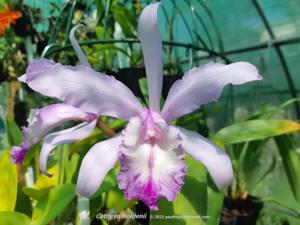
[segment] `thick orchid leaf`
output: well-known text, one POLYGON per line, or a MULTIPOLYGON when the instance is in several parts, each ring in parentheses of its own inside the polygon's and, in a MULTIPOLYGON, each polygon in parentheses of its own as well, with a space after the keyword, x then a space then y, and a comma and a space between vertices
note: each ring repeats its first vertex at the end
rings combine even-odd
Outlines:
POLYGON ((39 200, 33 212, 32 219, 33 220, 32 225, 45 225, 47 224, 56 217, 60 215, 68 206, 75 197, 75 185, 73 184, 63 184, 65 185, 58 186, 54 188, 50 191, 48 195, 39 200))
POLYGON ((205 167, 187 155, 186 154, 186 159, 188 170, 187 176, 185 178, 185 182, 181 190, 177 195, 177 197, 172 203, 164 199, 160 199, 158 203, 159 211, 153 211, 150 218, 151 220, 151 225, 167 225, 171 224, 178 225, 183 225, 206 224, 207 210, 208 201, 207 194, 207 173, 205 167))
POLYGON ((289 136, 285 135, 280 135, 282 136, 275 137, 275 139, 279 152, 281 156, 283 165, 285 169, 289 183, 293 192, 295 198, 299 203, 300 201, 300 159, 296 147, 289 136))
POLYGON ((273 120, 265 119, 259 119, 257 120, 253 120, 237 123, 222 129, 210 137, 210 139, 222 142, 224 144, 234 144, 243 142, 263 139, 280 135, 295 132, 300 130, 300 125, 296 122, 289 120, 285 120, 281 119, 279 120, 271 119, 273 120))
POLYGON ((0 152, 0 172, 1 176, 0 183, 0 211, 13 211, 15 208, 17 196, 17 188, 18 190, 17 184, 18 180, 17 175, 17 170, 16 165, 11 163, 10 152, 11 151, 5 150, 0 152))
POLYGON ((25 215, 21 213, 15 212, 0 212, 0 225, 29 225, 30 223, 30 218, 25 215))

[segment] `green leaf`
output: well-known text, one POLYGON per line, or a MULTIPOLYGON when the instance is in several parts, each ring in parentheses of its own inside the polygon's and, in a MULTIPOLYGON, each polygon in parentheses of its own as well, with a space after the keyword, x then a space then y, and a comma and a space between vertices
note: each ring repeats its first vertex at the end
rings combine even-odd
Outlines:
POLYGON ((21 213, 15 212, 0 212, 0 225, 29 225, 30 221, 30 218, 25 215, 21 213))
POLYGON ((185 182, 181 190, 177 195, 176 199, 172 203, 164 199, 160 199, 158 203, 159 211, 152 212, 151 217, 151 225, 167 225, 171 224, 178 225, 184 225, 205 224, 204 220, 199 217, 203 216, 207 216, 207 172, 204 166, 187 155, 186 159, 188 170, 187 174, 185 178, 185 182), (171 220, 172 216, 184 216, 187 218, 175 218, 175 217, 171 220))
POLYGON ((22 140, 22 133, 18 126, 14 121, 15 120, 9 119, 11 118, 6 118, 5 121, 5 129, 6 131, 3 142, 4 142, 3 144, 5 148, 8 148, 12 146, 16 146, 20 144, 21 144, 22 140))
MULTIPOLYGON (((284 209, 288 210, 288 212, 286 212, 287 215, 292 216, 292 215, 297 218, 300 219, 300 214, 299 207, 295 207, 294 205, 289 202, 284 202, 280 200, 270 197, 266 197, 268 198, 264 198, 260 200, 265 203, 269 203, 277 205, 283 208, 284 209)), ((285 211, 282 211, 278 210, 275 212, 280 213, 285 213, 285 211)))
POLYGON ((267 144, 269 139, 262 139, 264 140, 253 141, 240 144, 235 146, 238 153, 240 153, 238 157, 238 164, 237 166, 238 170, 239 184, 241 191, 247 191, 241 189, 245 188, 251 192, 253 188, 255 189, 258 176, 257 171, 257 169, 259 169, 260 164, 257 163, 261 157, 266 145, 267 144))
POLYGON ((109 209, 113 209, 117 211, 119 213, 125 209, 131 207, 134 203, 136 201, 129 201, 124 198, 124 195, 122 191, 121 192, 118 188, 114 188, 116 189, 111 190, 106 194, 108 195, 107 198, 106 207, 109 209))
POLYGON ((270 165, 267 169, 256 182, 253 186, 255 187, 249 188, 249 192, 253 193, 254 194, 257 189, 262 185, 263 185, 263 182, 266 178, 270 174, 275 170, 276 166, 276 160, 274 156, 272 162, 270 165))
POLYGON ((290 137, 286 135, 280 135, 282 136, 275 137, 275 141, 282 159, 282 162, 285 169, 289 183, 293 192, 295 198, 299 203, 300 201, 300 164, 299 155, 295 146, 290 137))
POLYGON ((224 193, 218 189, 210 177, 209 176, 208 183, 208 192, 207 211, 207 215, 209 216, 206 223, 208 224, 206 225, 218 225, 219 223, 220 218, 223 205, 224 193))
POLYGON ((44 188, 38 189, 33 188, 29 187, 23 187, 23 192, 29 197, 30 197, 35 200, 39 200, 48 194, 51 188, 51 187, 44 188))
POLYGON ((22 213, 28 216, 31 216, 32 214, 32 208, 33 208, 31 199, 24 193, 22 189, 24 186, 21 185, 23 184, 18 183, 18 184, 17 200, 14 212, 15 211, 22 213))
POLYGON ((108 224, 104 219, 100 219, 100 220, 102 224, 103 225, 108 225, 108 224))
POLYGON ((75 153, 76 154, 73 154, 71 159, 70 160, 66 160, 64 164, 65 168, 65 172, 66 180, 67 183, 71 183, 72 181, 72 179, 76 171, 79 160, 79 154, 75 153))
POLYGON ((58 186, 52 189, 47 196, 44 197, 39 201, 34 209, 32 217, 33 222, 32 225, 45 225, 47 224, 56 217, 63 213, 64 211, 72 201, 75 197, 75 185, 71 184, 63 184, 65 185, 58 186))
POLYGON ((75 3, 75 1, 69 1, 64 7, 61 11, 59 16, 58 17, 52 30, 51 36, 50 36, 49 40, 49 44, 54 43, 56 42, 57 38, 57 37, 59 33, 62 29, 63 26, 67 20, 68 17, 75 3))
POLYGON ((128 9, 124 7, 118 5, 114 7, 112 11, 113 12, 113 16, 115 20, 120 26, 126 38, 131 38, 135 37, 134 32, 135 28, 136 30, 137 22, 136 17, 132 15, 132 12, 128 9))
MULTIPOLYGON (((104 28, 102 26, 98 26, 95 28, 95 32, 98 39, 102 39, 103 37, 104 32, 104 28)), ((110 32, 106 32, 104 39, 110 39, 110 32)))
POLYGON ((11 162, 10 153, 10 151, 6 150, 0 152, 0 172, 1 176, 0 183, 0 211, 13 211, 15 208, 17 196, 17 188, 18 190, 17 182, 17 180, 18 182, 16 165, 11 162))
POLYGON ((219 141, 225 144, 232 144, 262 139, 266 138, 294 132, 300 130, 300 124, 290 120, 277 120, 260 119, 256 120, 253 120, 237 123, 222 129, 210 137, 212 140, 219 141))
POLYGON ((40 151, 41 149, 41 145, 42 144, 38 143, 34 145, 30 148, 30 149, 26 154, 24 158, 23 165, 25 167, 27 167, 35 158, 40 151))
POLYGON ((296 102, 299 102, 300 100, 299 98, 293 98, 286 101, 279 106, 273 106, 275 107, 269 110, 266 110, 257 114, 254 115, 249 118, 249 119, 253 120, 254 119, 270 119, 277 115, 278 114, 284 112, 285 109, 289 106, 296 102))

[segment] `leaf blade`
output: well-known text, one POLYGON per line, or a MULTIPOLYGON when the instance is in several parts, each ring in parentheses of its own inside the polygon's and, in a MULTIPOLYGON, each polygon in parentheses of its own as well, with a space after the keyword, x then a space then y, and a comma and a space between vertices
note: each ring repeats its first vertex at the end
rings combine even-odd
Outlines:
POLYGON ((39 201, 34 209, 32 217, 33 222, 32 225, 45 225, 55 218, 57 216, 61 214, 71 202, 75 197, 75 185, 73 184, 63 184, 65 185, 58 186, 52 189, 49 193, 50 194, 46 196, 39 201))
POLYGON ((224 128, 217 132, 213 135, 211 137, 212 140, 220 141, 224 144, 234 144, 243 142, 263 139, 289 133, 295 132, 300 130, 300 124, 290 120, 286 120, 282 119, 280 120, 259 119, 255 120, 246 121, 234 124, 230 126, 224 128))
POLYGON ((10 153, 10 151, 6 150, 1 152, 0 161, 0 172, 1 176, 0 183, 0 211, 13 211, 15 208, 17 197, 17 188, 18 190, 17 184, 18 180, 17 175, 17 170, 16 165, 11 162, 10 153))
POLYGON ((31 219, 24 214, 16 212, 0 212, 0 225, 17 225, 15 224, 29 225, 31 219))
POLYGON ((282 136, 275 137, 275 141, 282 159, 282 162, 285 169, 289 183, 293 192, 295 198, 299 203, 300 201, 300 172, 299 174, 300 168, 300 162, 299 157, 297 153, 296 148, 293 143, 289 136, 285 135, 280 135, 282 136))

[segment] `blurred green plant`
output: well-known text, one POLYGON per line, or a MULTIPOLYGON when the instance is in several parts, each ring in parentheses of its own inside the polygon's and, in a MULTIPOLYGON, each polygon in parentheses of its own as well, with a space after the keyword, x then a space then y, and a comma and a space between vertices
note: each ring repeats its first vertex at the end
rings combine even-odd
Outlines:
POLYGON ((300 218, 299 210, 287 205, 299 203, 299 195, 300 191, 299 186, 300 178, 299 174, 300 166, 299 154, 296 149, 294 136, 299 132, 300 124, 292 120, 273 119, 276 115, 284 110, 288 106, 295 101, 300 101, 297 99, 292 99, 282 104, 280 107, 265 111, 252 116, 247 120, 242 122, 238 122, 222 129, 211 136, 211 139, 216 141, 216 143, 220 143, 228 145, 229 147, 235 173, 235 177, 233 182, 226 192, 227 197, 235 199, 246 199, 249 194, 256 197, 257 191, 266 180, 270 174, 274 173, 277 164, 283 164, 284 171, 293 194, 294 198, 290 203, 285 203, 274 196, 270 195, 265 198, 259 198, 260 201, 270 203, 268 200, 272 199, 272 203, 284 209, 282 213, 286 215, 285 211, 296 213, 296 218, 300 218), (272 158, 271 163, 261 165, 259 161, 263 155, 264 151, 267 151, 268 145, 272 140, 275 141, 280 158, 277 159, 269 154, 272 158))
POLYGON ((23 4, 27 6, 31 9, 30 18, 32 22, 34 28, 37 32, 41 33, 45 33, 49 30, 51 19, 56 18, 57 18, 63 5, 68 1, 64 0, 49 0, 45 1, 31 0, 23 0, 23 4))

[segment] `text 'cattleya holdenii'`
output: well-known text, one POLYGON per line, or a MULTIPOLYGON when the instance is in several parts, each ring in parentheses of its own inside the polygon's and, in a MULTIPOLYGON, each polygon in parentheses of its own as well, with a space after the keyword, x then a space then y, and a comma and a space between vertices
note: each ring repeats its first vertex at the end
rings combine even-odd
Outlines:
POLYGON ((97 119, 101 115, 124 119, 129 121, 122 133, 112 138, 96 144, 87 153, 82 162, 77 183, 77 194, 83 196, 91 196, 98 189, 107 173, 115 166, 116 162, 120 160, 121 167, 118 176, 118 182, 119 188, 124 190, 125 198, 130 199, 137 199, 143 201, 152 210, 158 210, 157 201, 159 197, 163 197, 170 201, 174 200, 183 184, 187 168, 184 159, 184 151, 204 164, 217 186, 221 189, 226 187, 231 183, 233 176, 231 161, 225 152, 197 133, 171 125, 171 121, 195 110, 204 104, 217 100, 224 86, 229 83, 237 85, 252 81, 262 79, 256 68, 247 62, 239 62, 226 65, 215 63, 210 63, 201 67, 191 69, 171 87, 162 110, 160 110, 160 98, 162 89, 163 63, 162 58, 163 54, 162 45, 157 17, 159 2, 146 7, 139 18, 138 29, 144 57, 149 91, 149 109, 143 107, 131 91, 124 85, 113 77, 96 72, 90 67, 75 39, 71 40, 80 59, 82 65, 76 67, 63 65, 44 59, 35 61, 29 65, 25 74, 18 79, 26 83, 32 89, 44 95, 57 98, 64 103, 50 105, 36 111, 34 117, 23 131, 23 144, 12 148, 12 158, 15 163, 21 163, 27 151, 44 137, 44 142, 40 156, 40 165, 41 171, 47 174, 47 159, 52 149, 61 144, 73 142, 87 137, 95 128, 97 119), (65 122, 71 120, 84 121, 77 126, 61 131, 48 134, 51 130, 65 122))

